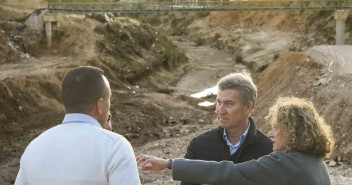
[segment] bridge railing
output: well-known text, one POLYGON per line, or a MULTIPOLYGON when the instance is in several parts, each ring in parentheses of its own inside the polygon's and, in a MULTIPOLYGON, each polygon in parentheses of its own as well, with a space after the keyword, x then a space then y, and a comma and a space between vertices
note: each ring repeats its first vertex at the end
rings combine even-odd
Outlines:
POLYGON ((265 1, 207 1, 201 0, 197 1, 193 0, 192 1, 182 0, 174 0, 172 1, 159 1, 157 2, 153 1, 132 3, 126 2, 60 2, 49 2, 48 6, 49 12, 76 13, 86 13, 90 12, 94 13, 111 12, 129 13, 148 12, 169 12, 202 11, 239 11, 262 10, 327 10, 348 9, 352 9, 352 0, 309 0, 265 1))

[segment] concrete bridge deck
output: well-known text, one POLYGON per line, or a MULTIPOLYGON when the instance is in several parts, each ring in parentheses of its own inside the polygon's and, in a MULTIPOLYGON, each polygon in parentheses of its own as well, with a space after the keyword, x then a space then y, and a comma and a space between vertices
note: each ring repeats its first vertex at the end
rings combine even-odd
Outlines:
MULTIPOLYGON (((110 2, 86 2, 87 0, 61 0, 49 0, 48 9, 50 14, 61 13, 142 13, 169 12, 188 12, 211 11, 271 11, 275 10, 279 11, 288 10, 335 10, 336 30, 336 45, 344 45, 345 25, 345 21, 349 13, 349 10, 352 9, 352 0, 264 0, 260 1, 242 0, 154 0, 146 2, 110 2)), ((51 21, 45 21, 45 25, 48 39, 48 46, 51 45, 51 21)))
POLYGON ((116 13, 141 13, 164 12, 187 12, 210 11, 252 11, 292 10, 345 10, 352 9, 352 0, 282 0, 260 1, 238 1, 240 0, 233 1, 211 0, 207 1, 203 0, 172 0, 168 1, 135 2, 132 3, 128 2, 73 2, 49 1, 48 8, 50 12, 55 13, 105 13, 109 12, 116 13))

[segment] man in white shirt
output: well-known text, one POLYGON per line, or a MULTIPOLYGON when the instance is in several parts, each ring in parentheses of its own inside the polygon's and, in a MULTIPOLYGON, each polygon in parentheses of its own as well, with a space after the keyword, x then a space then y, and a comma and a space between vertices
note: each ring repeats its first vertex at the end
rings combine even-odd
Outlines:
POLYGON ((26 149, 21 159, 19 172, 16 179, 15 185, 109 185, 113 184, 132 185, 139 185, 140 183, 134 152, 129 142, 122 136, 104 129, 108 122, 111 92, 109 82, 103 74, 102 70, 96 67, 88 66, 74 68, 65 75, 62 84, 62 96, 66 112, 65 118, 61 124, 50 129, 43 133, 31 142, 26 149))

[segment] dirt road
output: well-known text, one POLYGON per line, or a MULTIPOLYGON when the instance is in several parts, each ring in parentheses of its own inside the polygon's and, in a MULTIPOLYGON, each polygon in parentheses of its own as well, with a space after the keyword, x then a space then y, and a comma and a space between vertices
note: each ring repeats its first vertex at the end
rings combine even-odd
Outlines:
MULTIPOLYGON (((193 43, 180 38, 174 38, 174 42, 179 48, 183 49, 190 61, 187 74, 177 83, 176 89, 179 94, 184 94, 189 95, 214 86, 220 78, 228 74, 245 70, 250 72, 250 69, 245 65, 236 61, 234 56, 215 49, 208 46, 197 46, 193 43)), ((288 50, 289 46, 292 41, 293 35, 276 31, 264 31, 254 32, 246 30, 248 31, 241 33, 241 38, 244 38, 242 53, 244 61, 255 61, 259 65, 258 68, 270 62, 272 62, 274 54, 278 54, 288 50)), ((242 32, 241 30, 236 32, 242 32)))
POLYGON ((193 43, 182 39, 177 39, 174 43, 180 48, 186 52, 186 56, 188 57, 190 62, 187 67, 188 70, 186 75, 177 83, 176 89, 179 94, 189 95, 214 86, 219 79, 224 76, 230 73, 234 72, 238 72, 247 69, 247 67, 241 64, 237 64, 231 55, 217 50, 208 46, 197 46, 193 43))

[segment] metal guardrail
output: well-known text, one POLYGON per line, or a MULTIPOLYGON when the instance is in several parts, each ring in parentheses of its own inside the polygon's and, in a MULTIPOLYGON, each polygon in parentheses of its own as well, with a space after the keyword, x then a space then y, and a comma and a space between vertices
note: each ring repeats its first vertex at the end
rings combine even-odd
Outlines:
POLYGON ((173 2, 142 2, 138 3, 116 2, 99 2, 61 3, 49 3, 48 6, 49 11, 53 13, 104 13, 108 12, 117 13, 131 13, 166 12, 175 12, 218 11, 239 11, 268 10, 337 10, 352 9, 352 0, 289 0, 281 1, 283 0, 271 1, 220 1, 222 0, 214 1, 200 1, 192 0, 188 1, 182 0, 173 0, 173 2))

